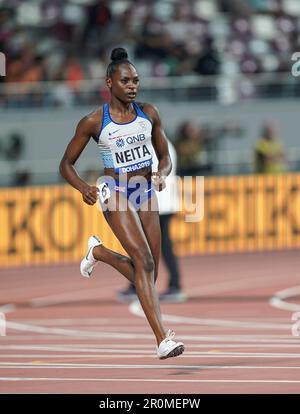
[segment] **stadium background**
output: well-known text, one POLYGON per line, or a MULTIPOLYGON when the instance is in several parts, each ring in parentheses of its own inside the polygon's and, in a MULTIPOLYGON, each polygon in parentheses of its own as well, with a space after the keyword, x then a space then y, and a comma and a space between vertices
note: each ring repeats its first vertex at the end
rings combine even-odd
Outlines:
MULTIPOLYGON (((298 122, 299 77, 293 55, 299 49, 300 29, 300 3, 288 0, 227 0, 163 1, 107 1, 77 0, 61 2, 51 1, 20 1, 0 2, 0 49, 6 56, 6 77, 1 77, 0 92, 0 137, 1 195, 0 218, 1 222, 0 265, 5 266, 80 260, 88 233, 100 227, 108 246, 119 249, 116 240, 110 237, 106 225, 97 210, 83 206, 77 193, 63 184, 58 172, 59 161, 79 119, 109 98, 103 80, 111 49, 116 46, 126 47, 141 76, 140 98, 158 105, 169 137, 176 144, 182 140, 183 125, 189 121, 196 130, 196 155, 188 175, 205 175, 205 215, 201 223, 184 223, 182 214, 174 218, 172 230, 176 250, 180 255, 277 249, 299 247, 299 186, 300 150, 297 126, 298 122), (274 121, 285 152, 285 174, 270 175, 256 174, 254 147, 261 134, 264 123, 274 121)), ((77 166, 82 176, 93 181, 103 171, 92 141, 77 166)))
MULTIPOLYGON (((299 339, 300 153, 299 134, 300 58, 300 2, 295 0, 121 0, 0 0, 0 60, 6 58, 6 75, 0 77, 0 393, 142 394, 239 393, 299 393, 299 339), (63 181, 58 172, 59 163, 79 119, 109 99, 103 78, 111 50, 115 46, 126 47, 141 76, 140 100, 158 105, 167 135, 178 151, 178 176, 204 176, 204 218, 199 222, 184 222, 185 210, 172 217, 171 234, 179 260, 182 288, 188 299, 183 303, 160 302, 165 328, 171 327, 186 346, 183 356, 164 363, 157 360, 153 335, 137 302, 126 305, 118 300, 120 289, 126 288, 126 282, 111 266, 100 264, 91 279, 81 278, 78 266, 90 234, 98 234, 110 248, 119 250, 120 246, 110 232, 96 206, 91 208, 82 202, 81 195, 63 181), (258 158, 266 131, 270 131, 277 154, 258 158)), ((103 172, 95 144, 91 141, 75 167, 92 184, 103 172)), ((167 286, 168 274, 162 262, 157 283, 159 295, 167 286)), ((193 200, 198 195, 194 187, 189 194, 193 200)))

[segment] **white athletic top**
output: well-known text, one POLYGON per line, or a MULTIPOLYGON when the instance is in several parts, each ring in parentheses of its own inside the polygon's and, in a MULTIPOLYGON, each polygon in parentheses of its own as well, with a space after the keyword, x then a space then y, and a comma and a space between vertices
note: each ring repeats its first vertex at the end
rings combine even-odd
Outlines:
POLYGON ((127 173, 148 167, 152 164, 153 148, 151 139, 152 135, 152 123, 150 119, 134 101, 133 106, 136 113, 135 119, 128 123, 117 123, 111 119, 109 108, 109 104, 103 104, 103 110, 102 125, 99 133, 97 139, 98 146, 103 163, 105 168, 114 168, 116 173, 127 173))

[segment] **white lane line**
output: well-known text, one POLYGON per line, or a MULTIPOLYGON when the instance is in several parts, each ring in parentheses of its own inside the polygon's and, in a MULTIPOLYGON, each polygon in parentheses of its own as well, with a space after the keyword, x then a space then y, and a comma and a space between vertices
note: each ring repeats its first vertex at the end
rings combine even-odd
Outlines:
POLYGON ((39 326, 21 323, 7 321, 6 326, 7 324, 7 329, 11 329, 20 331, 33 332, 42 334, 46 333, 47 334, 51 333, 59 335, 72 336, 94 337, 97 338, 107 338, 130 339, 137 339, 135 338, 146 339, 153 338, 153 335, 147 334, 136 334, 116 333, 112 333, 84 331, 71 329, 53 328, 39 326))
MULTIPOLYGON (((105 330, 106 332, 110 332, 114 333, 118 332, 131 333, 149 333, 149 328, 144 321, 144 326, 130 324, 132 326, 116 325, 111 326, 107 325, 98 326, 100 325, 87 325, 83 324, 77 325, 67 324, 49 325, 41 323, 39 325, 29 322, 27 323, 33 326, 58 327, 65 329, 77 329, 82 331, 91 330, 99 332, 105 330)), ((198 325, 190 325, 188 326, 181 323, 180 326, 180 332, 188 334, 195 332, 205 332, 205 334, 226 334, 230 328, 230 333, 234 334, 240 332, 240 328, 236 327, 231 328, 225 327, 205 325, 202 326, 198 325)), ((178 327, 178 322, 173 322, 172 324, 173 326, 177 325, 178 327)), ((275 327, 272 332, 280 332, 275 327)), ((250 328, 251 331, 258 331, 254 328, 250 328)), ((18 320, 19 324, 24 321, 18 320)), ((279 335, 274 335, 275 337, 279 337, 279 335)))
MULTIPOLYGON (((58 326, 63 325, 73 325, 71 326, 80 325, 110 325, 118 323, 123 327, 132 327, 132 318, 123 318, 119 317, 120 318, 72 318, 44 319, 38 319, 26 320, 26 323, 40 325, 38 324, 58 326)), ((142 320, 141 322, 141 327, 145 326, 142 320)))
MULTIPOLYGON (((225 320, 217 319, 207 319, 195 318, 163 314, 163 320, 166 321, 176 323, 185 323, 197 325, 204 325, 213 326, 211 325, 226 327, 232 327, 248 329, 250 328, 259 329, 282 329, 291 330, 291 323, 284 324, 276 323, 255 322, 243 321, 225 320)), ((139 301, 133 301, 129 306, 129 311, 134 315, 140 317, 145 317, 142 307, 140 305, 139 301)))
MULTIPOLYGON (((202 330, 195 328, 195 333, 197 333, 197 339, 205 341, 223 341, 223 340, 227 342, 231 339, 236 342, 239 342, 240 338, 244 343, 244 339, 249 340, 260 342, 264 342, 289 343, 296 343, 300 341, 291 335, 283 335, 253 334, 242 334, 237 335, 236 333, 230 334, 223 332, 217 336, 214 332, 208 334, 205 328, 205 335, 201 335, 202 330)), ((51 334, 49 331, 48 334, 43 334, 42 336, 30 335, 22 335, 21 333, 13 335, 12 333, 8 337, 2 337, 0 341, 4 341, 5 339, 12 339, 16 340, 21 338, 22 339, 36 339, 53 338, 58 340, 62 340, 59 335, 51 334)), ((184 338, 189 339, 196 336, 192 333, 184 334, 184 338)), ((81 334, 85 332, 98 334, 100 331, 93 331, 87 330, 81 331, 80 329, 81 334)), ((25 324, 21 323, 24 327, 23 332, 27 326, 29 331, 31 331, 32 325, 25 324)), ((133 339, 139 339, 141 334, 142 333, 136 333, 136 337, 133 339)), ((76 343, 70 338, 64 338, 64 340, 72 340, 72 344, 76 343)), ((109 332, 109 334, 114 334, 116 333, 109 332)), ((47 329, 46 327, 42 327, 42 329, 47 329)), ((18 329, 14 329, 12 330, 18 331, 18 329)), ((96 337, 95 341, 98 339, 96 337)), ((69 332, 69 329, 66 330, 69 332)))
MULTIPOLYGON (((14 359, 25 358, 42 358, 46 359, 59 358, 64 359, 89 358, 93 359, 98 358, 111 358, 110 354, 114 354, 113 357, 116 358, 132 358, 132 350, 122 350, 120 353, 119 350, 102 350, 103 353, 95 354, 48 354, 1 354, 0 359, 5 359, 10 358, 14 359)), ((191 352, 187 351, 180 357, 183 358, 245 358, 300 358, 300 354, 278 353, 280 354, 270 353, 272 354, 264 353, 229 353, 216 351, 206 352, 191 352)), ((136 351, 134 354, 134 358, 155 358, 155 354, 154 351, 148 351, 144 350, 140 353, 136 351)))
POLYGON ((31 358, 29 359, 38 358, 50 359, 55 358, 67 359, 78 358, 92 358, 92 359, 104 357, 109 355, 104 354, 118 354, 119 357, 126 354, 133 354, 140 357, 145 356, 150 356, 154 357, 155 355, 154 350, 141 350, 140 352, 136 350, 123 350, 118 349, 114 350, 106 349, 98 350, 98 353, 91 355, 90 353, 84 354, 85 353, 75 354, 69 352, 71 351, 63 351, 67 353, 54 354, 50 354, 46 353, 42 354, 35 354, 31 353, 23 354, 7 354, 1 353, 0 360, 10 358, 14 359, 23 358, 31 358))
MULTIPOLYGON (((101 325, 103 326, 95 325, 73 325, 69 324, 53 325, 47 327, 55 327, 65 329, 76 329, 82 331, 88 331, 100 332, 103 330, 114 333, 118 332, 129 333, 137 332, 141 333, 149 333, 149 328, 146 324, 145 326, 133 325, 133 321, 131 327, 126 328, 126 325, 115 326, 101 325)), ((173 322, 172 325, 173 326, 186 334, 198 333, 196 334, 202 333, 206 335, 227 335, 225 334, 235 335, 242 334, 242 330, 238 327, 234 328, 230 328, 217 326, 198 326, 195 325, 185 326, 181 323, 173 322)), ((274 333, 278 331, 278 335, 269 334, 270 331, 264 330, 266 331, 265 335, 257 335, 262 337, 285 338, 290 337, 288 330, 289 329, 285 329, 286 334, 281 335, 276 328, 272 330, 274 333)), ((249 328, 247 332, 255 334, 256 332, 261 331, 261 329, 249 328)), ((33 326, 42 326, 46 328, 48 325, 39 324, 35 324, 27 323, 33 326)), ((18 323, 24 323, 23 320, 14 320, 18 323)), ((167 324, 171 323, 169 320, 167 324)), ((208 324, 210 323, 208 320, 208 324)))
POLYGON ((272 307, 282 310, 293 311, 300 311, 300 304, 287 302, 286 300, 295 296, 300 295, 300 286, 296 286, 277 292, 270 298, 269 303, 272 307))
POLYGON ((56 381, 65 382, 72 381, 89 382, 136 382, 140 383, 145 382, 172 383, 271 383, 279 383, 283 384, 285 383, 290 384, 294 383, 296 384, 300 383, 300 380, 278 380, 270 379, 236 380, 225 379, 213 380, 181 379, 145 379, 111 378, 72 378, 50 377, 36 377, 38 378, 30 377, 0 377, 0 381, 10 381, 14 382, 19 381, 39 381, 37 382, 46 381, 56 381))
MULTIPOLYGON (((185 351, 184 355, 192 355, 207 356, 211 355, 234 356, 247 356, 270 357, 291 357, 300 358, 300 353, 284 353, 254 352, 224 352, 217 350, 210 350, 208 351, 185 351)), ((64 350, 64 352, 68 352, 67 356, 63 353, 59 354, 35 354, 31 353, 23 354, 13 354, 9 353, 0 355, 0 359, 12 357, 13 358, 32 358, 30 357, 39 358, 37 357, 53 358, 58 357, 69 358, 92 357, 89 353, 85 354, 81 353, 77 354, 69 354, 70 351, 64 350)), ((104 353, 134 353, 138 354, 143 353, 149 353, 153 354, 153 350, 148 350, 144 349, 140 351, 127 349, 125 350, 121 349, 102 349, 98 351, 99 355, 92 355, 93 358, 101 355, 100 351, 104 353)))
MULTIPOLYGON (((129 333, 138 334, 145 334, 149 333, 149 328, 144 321, 144 326, 135 325, 131 325, 131 327, 121 326, 117 325, 113 326, 103 325, 102 326, 96 325, 78 325, 64 324, 55 326, 55 325, 48 326, 49 327, 55 327, 65 329, 75 329, 79 330, 83 332, 88 331, 101 332, 122 333, 131 334, 129 333)), ((237 334, 241 332, 241 328, 232 328, 216 326, 183 325, 182 322, 178 328, 176 327, 179 326, 178 322, 172 322, 172 325, 175 330, 180 329, 180 335, 187 334, 187 335, 195 333, 199 334, 203 333, 206 335, 220 335, 227 334, 229 330, 231 335, 237 334)), ((278 338, 288 338, 292 335, 281 335, 265 335, 263 336, 278 338)), ((27 323, 33 326, 42 326, 46 328, 47 324, 35 324, 27 323)), ((257 329, 249 328, 249 332, 257 332, 257 329)), ((278 330, 273 328, 272 332, 281 332, 278 330)), ((24 323, 23 321, 19 320, 18 323, 24 323)), ((263 330, 265 332, 271 332, 268 330, 263 330)), ((285 330, 285 332, 289 333, 289 330, 285 330)), ((171 324, 170 320, 167 324, 171 324)), ((292 326, 292 322, 290 326, 292 326)))
MULTIPOLYGON (((39 318, 31 319, 26 319, 26 323, 35 324, 44 324, 55 325, 70 324, 72 325, 93 324, 97 325, 102 324, 108 324, 117 323, 127 327, 132 326, 132 318, 118 317, 114 318, 57 318, 37 319, 39 318)), ((264 322, 277 323, 286 323, 289 317, 264 317, 264 322)), ((243 317, 242 320, 249 322, 257 322, 261 321, 261 318, 249 317, 243 317)), ((143 320, 138 320, 135 322, 140 322, 140 326, 145 326, 143 320)))
MULTIPOLYGON (((80 338, 102 338, 131 339, 149 339, 153 340, 153 334, 134 334, 103 332, 85 331, 70 329, 44 327, 22 323, 19 323, 7 321, 7 329, 11 329, 19 331, 32 332, 43 334, 49 334, 80 338)), ((212 335, 208 336, 196 335, 181 335, 181 339, 185 339, 189 341, 223 341, 228 342, 232 341, 237 342, 271 343, 295 343, 295 338, 289 339, 273 339, 267 338, 267 335, 234 335, 214 336, 212 335)))
POLYGON ((17 305, 11 304, 7 304, 0 307, 0 312, 6 314, 10 312, 11 312, 15 311, 17 307, 15 306, 17 305))
POLYGON ((182 369, 186 370, 207 369, 273 369, 271 370, 278 369, 292 369, 299 370, 300 366, 259 366, 223 365, 153 365, 149 365, 117 364, 92 364, 82 363, 78 364, 74 363, 19 363, 9 362, 5 363, 3 361, 0 365, 4 368, 15 369, 33 369, 31 368, 40 369, 49 369, 53 368, 60 369, 84 369, 88 368, 95 369, 160 369, 164 370, 167 369, 182 369))
MULTIPOLYGON (((235 342, 230 344, 238 348, 239 344, 243 347, 247 347, 248 343, 252 347, 263 347, 264 345, 274 347, 283 345, 298 346, 299 348, 299 339, 297 343, 297 338, 291 339, 271 339, 249 337, 237 338, 227 338, 205 337, 197 336, 197 338, 190 338, 186 335, 181 336, 179 338, 189 340, 189 346, 193 347, 198 345, 193 343, 196 340, 203 343, 199 345, 200 347, 211 346, 228 346, 228 343, 235 342), (218 342, 218 345, 210 345, 208 344, 213 341, 218 342)), ((25 343, 28 341, 33 341, 36 343, 47 343, 51 344, 51 341, 61 340, 63 335, 56 335, 52 334, 46 335, 14 335, 10 334, 5 337, 1 337, 1 343, 25 343)), ((89 336, 80 336, 80 343, 77 345, 84 344, 86 346, 98 346, 97 342, 97 338, 92 338, 89 336), (94 345, 92 344, 95 339, 94 345)), ((63 336, 67 344, 70 340, 74 345, 79 339, 76 335, 63 336)), ((110 338, 102 338, 102 343, 108 346, 111 344, 106 341, 110 338)), ((139 340, 139 336, 136 336, 135 341, 139 340)), ((137 347, 143 344, 137 343, 137 347)), ((153 348, 153 342, 151 343, 153 348)))
MULTIPOLYGON (((0 345, 0 350, 17 350, 30 351, 35 350, 46 351, 55 352, 53 351, 74 352, 83 352, 98 353, 106 349, 117 349, 120 353, 126 349, 132 349, 135 351, 141 351, 146 349, 153 350, 153 345, 133 344, 122 344, 122 348, 120 345, 112 344, 106 343, 108 344, 102 345, 80 344, 76 345, 72 344, 68 345, 61 345, 57 344, 49 345, 0 345)), ((212 344, 192 344, 188 347, 190 350, 198 348, 220 349, 221 348, 256 348, 260 349, 271 348, 279 349, 286 348, 295 348, 299 349, 299 343, 291 344, 265 344, 261 345, 253 344, 225 344, 216 343, 212 344)))

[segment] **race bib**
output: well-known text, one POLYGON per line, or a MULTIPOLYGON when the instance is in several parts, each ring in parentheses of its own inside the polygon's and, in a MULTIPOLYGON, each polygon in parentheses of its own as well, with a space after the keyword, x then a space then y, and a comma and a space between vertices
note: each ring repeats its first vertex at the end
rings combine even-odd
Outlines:
POLYGON ((151 166, 152 162, 152 153, 153 153, 151 141, 148 141, 144 134, 139 134, 136 136, 128 136, 125 138, 119 138, 115 143, 115 147, 112 147, 112 154, 115 170, 116 172, 121 173, 129 173, 137 170, 143 168, 151 166))
POLYGON ((98 186, 99 192, 99 198, 102 203, 103 203, 110 198, 111 194, 110 190, 107 184, 105 183, 103 183, 98 186))

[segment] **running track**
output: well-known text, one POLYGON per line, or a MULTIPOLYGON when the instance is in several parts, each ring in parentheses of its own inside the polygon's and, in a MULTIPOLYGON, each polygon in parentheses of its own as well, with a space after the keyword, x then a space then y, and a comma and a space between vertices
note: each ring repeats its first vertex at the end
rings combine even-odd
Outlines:
MULTIPOLYGON (((159 361, 155 354, 155 343, 151 332, 138 304, 127 305, 118 303, 115 299, 115 292, 125 286, 125 281, 112 269, 102 264, 97 267, 91 281, 79 276, 78 265, 49 266, 4 270, 0 270, 1 289, 0 294, 0 311, 6 313, 7 325, 7 336, 0 336, 0 393, 95 393, 99 394, 130 393, 152 394, 157 393, 199 394, 206 393, 300 393, 300 337, 292 336, 292 313, 300 310, 299 251, 283 251, 274 253, 259 253, 181 258, 184 287, 190 298, 185 304, 162 304, 166 328, 171 327, 176 331, 177 338, 186 342, 186 352, 181 357, 159 361)), ((162 266, 158 286, 160 292, 166 284, 166 273, 162 266)))

